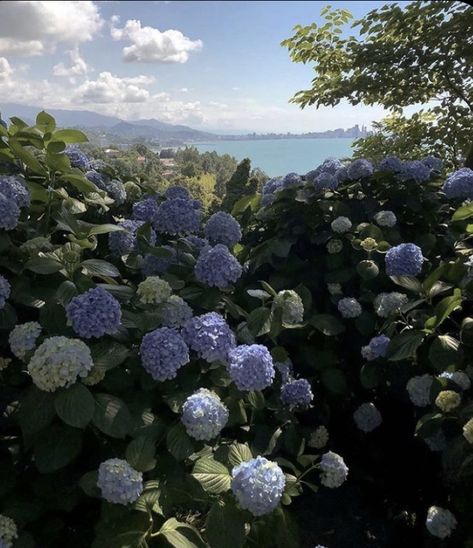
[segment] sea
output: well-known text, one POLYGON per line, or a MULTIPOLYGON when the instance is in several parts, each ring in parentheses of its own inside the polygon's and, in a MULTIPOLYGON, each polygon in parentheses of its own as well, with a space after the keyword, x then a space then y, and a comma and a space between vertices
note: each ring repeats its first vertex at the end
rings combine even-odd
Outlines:
POLYGON ((350 158, 352 154, 351 148, 353 140, 349 138, 305 139, 289 139, 226 141, 199 143, 193 144, 200 152, 215 151, 219 154, 228 154, 235 157, 239 161, 245 158, 250 158, 253 168, 258 167, 271 177, 282 175, 292 172, 303 174, 315 168, 327 158, 350 158))

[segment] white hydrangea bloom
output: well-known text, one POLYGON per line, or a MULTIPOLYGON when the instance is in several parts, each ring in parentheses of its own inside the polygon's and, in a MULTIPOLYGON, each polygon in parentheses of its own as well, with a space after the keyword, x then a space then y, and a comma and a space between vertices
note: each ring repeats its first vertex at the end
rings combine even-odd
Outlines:
POLYGON ((321 475, 321 483, 325 486, 331 488, 336 488, 341 486, 346 480, 349 470, 341 456, 331 451, 329 451, 323 455, 320 463, 321 475))
POLYGON ((324 447, 328 443, 329 437, 329 432, 325 426, 321 425, 313 432, 312 432, 310 437, 308 441, 308 446, 312 448, 320 449, 324 447))
POLYGON ((15 539, 18 538, 17 527, 13 519, 9 517, 0 514, 0 547, 4 547, 8 548, 12 547, 15 539))
POLYGON ((428 510, 426 522, 426 526, 429 533, 438 538, 444 539, 450 536, 452 531, 456 528, 457 522, 455 517, 449 510, 436 506, 431 506, 428 510))
POLYGON ((424 407, 430 404, 431 399, 430 395, 430 391, 432 386, 433 381, 433 377, 428 374, 424 374, 424 375, 412 377, 408 382, 406 386, 409 396, 413 404, 419 407, 424 407))
POLYGON ((442 390, 437 396, 435 402, 436 406, 444 412, 448 412, 452 411, 457 408, 460 404, 461 400, 461 395, 453 390, 442 390))
POLYGON ((301 298, 297 292, 293 290, 283 290, 278 293, 274 299, 273 304, 273 309, 281 308, 282 312, 282 320, 283 324, 292 325, 298 324, 303 321, 304 309, 303 303, 301 298))
POLYGON ((473 418, 471 418, 464 424, 463 429, 463 435, 468 442, 468 443, 473 444, 473 418))
POLYGON ((391 292, 389 293, 380 293, 375 299, 373 304, 376 314, 381 317, 386 318, 395 313, 398 313, 401 307, 405 305, 408 301, 408 297, 404 294, 399 292, 391 292))
POLYGON ((379 226, 388 227, 393 227, 397 223, 397 219, 395 213, 388 210, 378 211, 374 217, 375 221, 379 226))
POLYGON ((172 290, 168 282, 162 279, 158 276, 150 276, 138 285, 137 293, 140 298, 140 301, 146 304, 159 304, 168 300, 172 293, 172 290))
POLYGON ((332 221, 331 226, 332 230, 337 233, 343 233, 347 232, 352 228, 352 224, 349 218, 348 218, 344 216, 340 216, 336 218, 336 219, 332 221))
POLYGON ((360 316, 362 312, 362 308, 358 301, 354 298, 350 297, 347 297, 340 299, 337 305, 339 311, 343 318, 347 319, 351 319, 360 316))

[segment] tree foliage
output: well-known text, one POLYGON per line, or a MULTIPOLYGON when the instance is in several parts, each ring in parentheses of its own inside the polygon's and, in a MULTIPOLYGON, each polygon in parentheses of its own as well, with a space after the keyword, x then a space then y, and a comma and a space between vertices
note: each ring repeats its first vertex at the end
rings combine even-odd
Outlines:
POLYGON ((224 198, 222 202, 222 208, 226 211, 232 211, 234 205, 242 197, 253 194, 256 190, 257 186, 257 179, 251 177, 251 160, 247 158, 240 162, 237 168, 229 180, 226 185, 226 190, 224 198))

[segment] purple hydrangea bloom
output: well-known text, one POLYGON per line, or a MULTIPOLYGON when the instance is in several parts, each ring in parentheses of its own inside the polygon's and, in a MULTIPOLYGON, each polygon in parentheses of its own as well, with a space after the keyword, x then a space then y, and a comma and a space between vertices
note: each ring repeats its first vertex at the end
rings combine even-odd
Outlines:
POLYGON ((0 309, 3 309, 5 307, 6 301, 9 298, 11 290, 11 287, 9 283, 6 278, 1 275, 0 276, 0 309))
POLYGON ((187 189, 181 186, 177 185, 168 188, 165 192, 165 194, 166 198, 171 199, 180 199, 189 200, 189 193, 187 189))
POLYGON ((441 172, 443 168, 443 162, 440 158, 433 156, 429 156, 425 158, 421 161, 431 170, 437 172, 441 172))
POLYGON ((218 361, 226 361, 228 356, 229 351, 235 347, 235 338, 233 333, 224 318, 216 312, 211 312, 189 319, 186 323, 182 331, 182 335, 185 341, 191 349, 195 351, 201 358, 209 362, 218 361))
POLYGON ((217 212, 210 217, 204 228, 204 232, 211 245, 219 244, 223 244, 229 247, 232 247, 239 242, 242 236, 240 225, 233 216, 225 212, 217 212))
POLYGON ((173 235, 194 233, 199 231, 200 221, 200 210, 194 208, 193 204, 188 200, 180 198, 169 199, 160 205, 156 216, 154 220, 154 227, 159 232, 173 235))
POLYGON ((277 192, 283 188, 283 180, 281 177, 277 177, 268 180, 264 185, 262 191, 262 199, 261 203, 263 207, 267 207, 275 200, 275 196, 277 192))
POLYGON ((421 249, 416 245, 412 243, 403 243, 388 250, 385 257, 386 273, 389 276, 416 276, 421 272, 424 259, 421 249))
POLYGON ((403 162, 401 168, 399 172, 399 178, 403 181, 414 181, 418 183, 425 182, 429 180, 431 172, 431 169, 425 164, 421 161, 415 160, 413 161, 409 161, 403 162))
POLYGON ((112 503, 126 505, 137 500, 143 490, 143 482, 142 473, 134 469, 123 459, 112 458, 101 463, 99 467, 97 485, 101 491, 103 498, 107 501, 112 503))
POLYGON ((332 158, 328 158, 321 164, 316 168, 308 172, 305 177, 308 182, 315 184, 315 180, 320 174, 324 173, 328 173, 335 176, 338 171, 344 167, 342 163, 338 159, 332 158))
POLYGON ((372 175, 374 170, 372 163, 368 160, 362 158, 352 162, 348 169, 348 175, 351 180, 356 180, 368 177, 372 175))
POLYGON ((106 334, 115 334, 119 329, 121 321, 121 310, 119 302, 109 293, 100 287, 96 287, 84 293, 73 298, 67 306, 66 311, 68 320, 77 334, 84 338, 100 337, 106 334))
POLYGON ((307 407, 313 399, 313 395, 310 383, 305 379, 298 379, 296 380, 292 380, 282 386, 280 397, 284 405, 291 407, 307 407))
POLYGON ((316 176, 313 183, 315 190, 320 191, 324 189, 334 190, 339 186, 339 181, 336 175, 329 172, 322 172, 316 176))
POLYGON ((189 355, 188 348, 184 340, 177 330, 171 328, 163 327, 146 334, 143 338, 140 349, 141 359, 144 369, 151 375, 154 380, 161 381, 169 380, 175 378, 179 369, 189 362, 189 355))
POLYGON ((250 345, 241 345, 236 347, 229 352, 228 359, 228 369, 230 377, 235 383, 238 389, 246 391, 253 390, 262 390, 272 384, 275 375, 275 371, 271 355, 265 346, 256 344, 250 345))
POLYGON ((242 273, 242 268, 236 258, 231 254, 226 246, 222 244, 217 244, 216 246, 204 248, 200 253, 194 269, 197 280, 211 287, 217 287, 222 289, 228 287, 231 283, 235 283, 240 277, 242 273))
POLYGON ((272 512, 278 505, 282 496, 285 486, 285 475, 279 466, 274 462, 270 461, 263 457, 259 456, 249 461, 243 462, 232 469, 232 481, 231 488, 239 503, 241 508, 249 510, 254 516, 260 516, 272 512))
POLYGON ((162 304, 160 312, 161 320, 162 325, 167 327, 180 328, 192 317, 192 309, 182 298, 176 295, 172 295, 166 302, 162 304))
POLYGON ((442 189, 448 198, 473 199, 473 170, 469 168, 461 168, 450 175, 444 184, 442 189))
POLYGON ((20 214, 20 210, 14 200, 10 199, 0 192, 0 229, 3 229, 7 231, 13 230, 17 225, 19 220, 20 214))
POLYGON ((195 439, 208 441, 216 437, 225 426, 228 420, 229 414, 228 410, 216 394, 206 389, 202 388, 187 398, 182 407, 182 415, 181 420, 185 427, 188 434, 195 439))
POLYGON ((99 188, 103 190, 105 190, 105 182, 103 176, 98 171, 94 170, 88 170, 85 175, 87 179, 93 183, 99 188))
POLYGON ((68 145, 64 152, 68 157, 70 161, 71 166, 76 168, 85 169, 89 168, 89 160, 86 154, 81 151, 76 145, 68 145))
POLYGON ((30 204, 30 194, 28 189, 21 178, 17 176, 0 176, 0 193, 4 195, 8 199, 14 201, 18 208, 27 208, 30 204))
POLYGON ((144 257, 142 267, 142 271, 145 276, 153 276, 157 275, 162 274, 167 271, 171 264, 175 261, 176 255, 176 251, 170 246, 163 246, 163 248, 169 251, 170 255, 166 257, 159 257, 152 254, 146 254, 144 257))
POLYGON ((399 158, 393 155, 388 155, 380 162, 378 168, 382 171, 389 171, 397 173, 401 170, 403 163, 399 158))
MULTIPOLYGON (((119 226, 125 229, 124 231, 117 231, 109 233, 109 250, 115 255, 120 256, 125 255, 137 250, 137 231, 145 223, 141 221, 127 219, 118 223, 119 226)), ((156 242, 156 234, 152 229, 149 243, 153 246, 156 242)))
POLYGON ((388 347, 390 342, 390 338, 384 335, 380 335, 372 338, 368 345, 362 347, 361 352, 362 356, 369 361, 373 360, 380 357, 385 357, 387 352, 388 347))
POLYGON ((158 204, 154 198, 147 198, 134 204, 132 209, 133 213, 133 219, 140 220, 146 222, 153 222, 157 214, 158 210, 158 204))
POLYGON ((109 195, 115 202, 117 206, 124 204, 126 200, 126 190, 123 184, 119 180, 113 179, 113 180, 105 182, 105 189, 109 195))
POLYGON ((302 180, 301 176, 294 172, 291 172, 286 175, 283 179, 282 184, 283 188, 289 188, 296 187, 302 184, 302 180))

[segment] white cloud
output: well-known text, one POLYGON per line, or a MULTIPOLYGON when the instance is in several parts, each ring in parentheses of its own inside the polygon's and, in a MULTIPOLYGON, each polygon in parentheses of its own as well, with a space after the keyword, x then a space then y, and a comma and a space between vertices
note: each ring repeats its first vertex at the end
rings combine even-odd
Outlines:
POLYGON ((111 35, 114 40, 119 40, 128 41, 132 44, 123 48, 123 59, 127 62, 140 62, 183 63, 187 62, 190 52, 199 51, 202 47, 202 40, 192 40, 179 31, 170 29, 163 32, 155 28, 147 26, 142 27, 140 21, 136 20, 128 20, 123 28, 111 27, 111 35))
POLYGON ((53 67, 53 74, 56 76, 61 76, 70 78, 71 83, 75 83, 75 77, 87 74, 89 68, 87 64, 80 54, 78 47, 77 46, 68 52, 71 60, 70 66, 66 67, 64 63, 61 62, 53 67))
POLYGON ((0 57, 0 82, 3 82, 9 80, 13 72, 13 70, 8 61, 5 57, 0 57))
POLYGON ((150 95, 149 91, 143 87, 151 84, 154 80, 152 77, 141 75, 137 77, 127 78, 121 78, 113 75, 109 72, 101 72, 96 80, 87 80, 79 86, 74 94, 74 99, 82 103, 139 103, 145 102, 149 99, 150 95))
POLYGON ((183 93, 188 93, 189 91, 190 90, 186 87, 184 87, 179 90, 179 91, 183 93))
POLYGON ((59 42, 74 44, 92 40, 103 24, 97 5, 91 1, 3 1, 1 5, 0 30, 0 53, 34 56, 53 51, 59 42))

